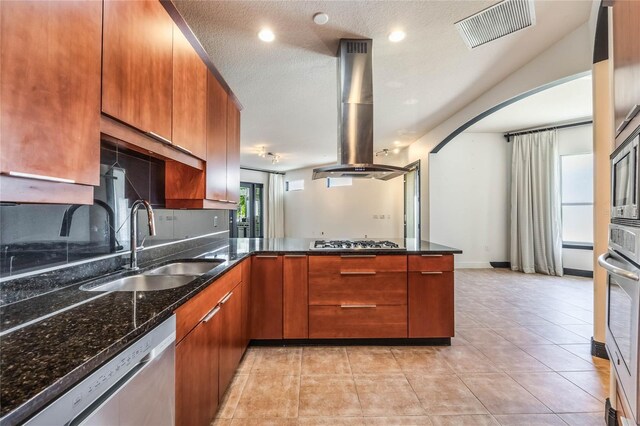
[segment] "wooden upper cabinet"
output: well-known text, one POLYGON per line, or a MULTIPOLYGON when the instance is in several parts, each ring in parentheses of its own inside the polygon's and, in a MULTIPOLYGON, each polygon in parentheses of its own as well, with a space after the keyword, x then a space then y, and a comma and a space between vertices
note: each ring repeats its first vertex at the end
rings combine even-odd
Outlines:
POLYGON ((207 79, 208 69, 187 39, 178 27, 174 25, 173 36, 173 95, 172 140, 173 144, 185 149, 200 159, 206 159, 206 135, 207 79))
POLYGON ((207 147, 206 154, 206 186, 205 195, 208 200, 223 201, 227 201, 227 112, 228 96, 226 92, 215 77, 210 73, 208 73, 207 92, 207 128, 206 143, 207 147))
MULTIPOLYGON (((73 196, 73 187, 83 186, 70 184, 99 185, 100 115, 100 95, 102 3, 89 1, 9 2, 2 1, 0 5, 0 149, 0 173, 5 174, 30 174, 42 179, 48 178, 67 182, 57 195, 55 186, 48 182, 48 187, 38 195, 37 202, 71 202, 84 201, 73 196), (63 193, 70 195, 69 199, 53 198, 63 193)), ((2 201, 29 201, 27 192, 36 184, 24 185, 20 191, 12 191, 3 181, 2 201), (12 192, 20 199, 7 199, 12 192)), ((87 192, 86 202, 92 202, 92 188, 83 187, 87 192)), ((3 177, 7 183, 14 178, 3 177)), ((14 182, 28 180, 17 178, 14 182)))
POLYGON ((227 169, 226 173, 227 183, 227 200, 233 202, 239 202, 240 176, 240 112, 232 98, 228 97, 227 127, 227 169))
MULTIPOLYGON (((629 113, 636 105, 640 105, 640 1, 615 1, 613 8, 613 41, 614 95, 615 128, 617 129, 629 113)), ((632 133, 635 126, 627 126, 615 142, 617 146, 632 133)), ((636 119, 640 118, 637 114, 636 119)))
POLYGON ((170 141, 172 137, 172 98, 173 21, 158 0, 131 1, 105 0, 104 5, 102 92, 102 111, 107 114, 140 130, 170 141))

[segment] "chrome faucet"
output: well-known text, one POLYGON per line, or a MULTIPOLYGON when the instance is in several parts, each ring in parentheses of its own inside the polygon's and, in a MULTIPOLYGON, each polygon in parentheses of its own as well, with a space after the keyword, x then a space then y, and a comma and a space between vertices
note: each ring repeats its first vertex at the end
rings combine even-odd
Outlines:
POLYGON ((137 237, 137 214, 138 210, 142 205, 147 211, 149 235, 152 236, 156 235, 154 213, 152 207, 147 201, 141 199, 135 201, 131 207, 130 220, 130 252, 131 250, 129 268, 133 270, 138 269, 137 262, 137 253, 139 248, 143 248, 138 246, 137 237))

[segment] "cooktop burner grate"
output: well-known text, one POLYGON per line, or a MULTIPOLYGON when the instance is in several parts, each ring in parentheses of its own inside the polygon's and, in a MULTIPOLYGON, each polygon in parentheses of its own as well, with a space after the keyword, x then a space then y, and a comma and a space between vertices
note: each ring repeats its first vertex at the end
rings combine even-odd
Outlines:
POLYGON ((396 243, 389 241, 361 240, 315 240, 311 245, 310 249, 315 250, 401 250, 405 248, 396 243))

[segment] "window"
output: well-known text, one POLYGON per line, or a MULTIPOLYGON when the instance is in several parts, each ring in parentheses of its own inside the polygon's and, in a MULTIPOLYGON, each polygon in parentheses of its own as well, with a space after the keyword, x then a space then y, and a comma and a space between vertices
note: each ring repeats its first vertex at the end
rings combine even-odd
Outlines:
POLYGON ((350 177, 337 177, 335 178, 327 178, 327 187, 330 188, 344 186, 351 186, 352 184, 352 178, 350 177))
POLYGON ((295 191, 304 190, 304 180, 295 180, 291 181, 287 181, 285 187, 286 185, 286 191, 295 191))
POLYGON ((561 156, 561 172, 562 222, 562 234, 563 242, 568 243, 593 244, 593 154, 589 154, 567 155, 561 156))

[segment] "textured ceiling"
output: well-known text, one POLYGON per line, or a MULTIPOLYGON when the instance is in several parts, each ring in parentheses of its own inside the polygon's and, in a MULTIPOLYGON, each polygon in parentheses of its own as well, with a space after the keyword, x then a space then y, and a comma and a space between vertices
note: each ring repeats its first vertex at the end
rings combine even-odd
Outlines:
POLYGON ((174 1, 177 6, 243 105, 241 145, 241 165, 283 171, 312 165, 336 162, 337 124, 336 50, 340 38, 372 38, 374 42, 374 137, 376 150, 392 147, 395 140, 405 145, 414 141, 589 19, 591 0, 535 0, 537 25, 472 50, 467 49, 453 23, 497 2, 487 1, 229 1, 174 1), (275 42, 268 44, 260 41, 256 35, 262 27, 270 27, 276 35, 275 42), (277 165, 257 155, 260 145, 282 157, 277 165), (408 35, 401 43, 390 43, 386 37, 393 29, 403 29, 408 35), (320 10, 330 16, 329 24, 320 27, 312 22, 312 15, 320 10))
POLYGON ((483 119, 466 130, 468 132, 495 132, 502 133, 515 130, 535 128, 551 124, 573 121, 583 119, 592 119, 592 80, 590 75, 558 85, 537 93, 511 104, 483 119))

